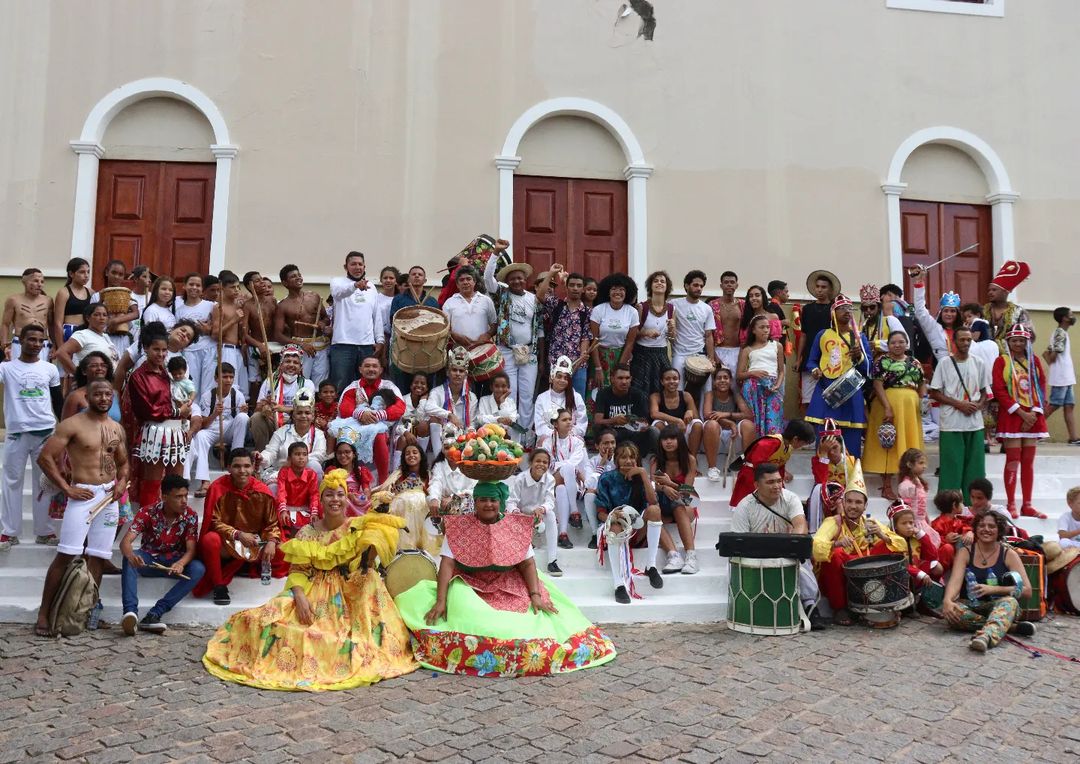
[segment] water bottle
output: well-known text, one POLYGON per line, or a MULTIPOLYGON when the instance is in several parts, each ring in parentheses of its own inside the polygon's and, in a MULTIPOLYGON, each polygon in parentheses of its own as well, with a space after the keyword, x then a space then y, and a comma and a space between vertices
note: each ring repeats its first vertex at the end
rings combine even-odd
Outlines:
POLYGON ((264 556, 261 563, 261 581, 262 585, 271 585, 272 571, 271 562, 269 558, 264 556))
POLYGON ((993 571, 989 571, 987 576, 986 585, 989 586, 998 586, 998 580, 995 573, 993 571))
POLYGON ((976 600, 978 598, 975 592, 975 588, 978 584, 974 572, 968 569, 965 574, 967 599, 972 600, 976 600))

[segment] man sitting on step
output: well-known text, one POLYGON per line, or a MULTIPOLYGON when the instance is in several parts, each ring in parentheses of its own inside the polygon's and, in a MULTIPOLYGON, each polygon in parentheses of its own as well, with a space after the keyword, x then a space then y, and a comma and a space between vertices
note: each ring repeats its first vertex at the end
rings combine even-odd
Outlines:
POLYGON ((188 481, 178 475, 165 475, 161 485, 162 500, 156 504, 139 510, 119 546, 124 558, 122 576, 123 632, 132 637, 137 629, 161 634, 168 628, 160 619, 193 590, 206 572, 203 563, 195 558, 199 529, 199 520, 196 513, 188 504, 188 481), (173 578, 175 582, 168 592, 151 608, 142 621, 138 621, 138 576, 173 578), (140 550, 133 549, 133 542, 141 536, 140 550))
POLYGON ((228 473, 212 482, 206 497, 198 552, 207 572, 194 591, 195 597, 202 597, 213 590, 214 604, 227 605, 232 602, 227 586, 242 569, 251 577, 260 576, 262 560, 271 560, 273 578, 282 578, 288 573, 288 566, 277 546, 281 539, 276 502, 266 485, 253 476, 253 461, 250 451, 238 447, 228 454, 228 473))

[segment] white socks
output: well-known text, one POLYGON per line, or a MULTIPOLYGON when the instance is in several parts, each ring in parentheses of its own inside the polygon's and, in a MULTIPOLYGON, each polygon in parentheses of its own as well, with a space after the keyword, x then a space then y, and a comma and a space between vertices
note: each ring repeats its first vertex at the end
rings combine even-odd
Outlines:
POLYGON ((593 535, 597 535, 598 526, 598 522, 596 506, 596 493, 589 492, 585 494, 584 501, 584 506, 586 519, 593 535))
POLYGON ((645 568, 646 571, 650 568, 656 567, 656 561, 663 524, 662 521, 647 521, 647 558, 645 568))
POLYGON ((557 485, 555 489, 555 495, 556 507, 558 515, 558 533, 567 533, 568 523, 570 511, 570 503, 568 491, 565 485, 557 485))
POLYGON ((607 561, 611 572, 613 584, 616 589, 621 586, 626 586, 628 582, 624 579, 622 567, 622 555, 627 554, 628 550, 625 544, 617 544, 609 543, 607 550, 607 561))
POLYGON ((544 522, 545 526, 546 542, 547 560, 549 564, 557 560, 558 552, 557 542, 558 536, 558 531, 555 520, 555 512, 550 509, 546 511, 544 522))

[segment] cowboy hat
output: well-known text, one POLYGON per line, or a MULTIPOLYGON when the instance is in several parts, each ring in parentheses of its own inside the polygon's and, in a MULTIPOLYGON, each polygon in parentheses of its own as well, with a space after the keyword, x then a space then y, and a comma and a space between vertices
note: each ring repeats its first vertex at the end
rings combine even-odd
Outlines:
POLYGON ((1046 542, 1043 547, 1046 560, 1046 573, 1048 576, 1053 574, 1064 568, 1080 554, 1080 548, 1070 546, 1062 548, 1057 542, 1046 542), (1059 551, 1054 555, 1052 547, 1056 547, 1059 551))
POLYGON ((832 290, 834 296, 841 291, 841 283, 838 277, 830 271, 823 269, 818 269, 811 272, 807 278, 806 283, 807 290, 810 294, 814 294, 814 284, 820 278, 824 278, 831 282, 832 290))
POLYGON ((534 270, 532 266, 527 263, 521 262, 511 262, 499 270, 497 274, 497 280, 504 283, 509 275, 515 271, 522 271, 527 279, 533 274, 534 270))

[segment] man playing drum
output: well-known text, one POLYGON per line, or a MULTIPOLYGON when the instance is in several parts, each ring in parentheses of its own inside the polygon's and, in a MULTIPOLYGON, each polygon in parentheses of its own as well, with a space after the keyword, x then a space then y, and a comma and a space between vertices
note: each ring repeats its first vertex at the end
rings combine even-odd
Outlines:
MULTIPOLYGON (((701 298, 706 282, 705 272, 698 270, 690 270, 684 278, 684 289, 687 296, 671 301, 675 319, 675 333, 671 363, 680 374, 680 389, 686 388, 686 374, 684 368, 689 357, 703 354, 710 362, 714 357, 714 349, 716 324, 715 315, 712 310, 701 298)), ((712 375, 711 369, 701 389, 702 393, 712 389, 712 375)), ((700 410, 701 402, 700 397, 696 402, 700 410)))
POLYGON ((275 311, 272 336, 275 342, 296 345, 303 350, 302 363, 304 377, 318 384, 329 378, 329 346, 322 329, 328 319, 321 298, 316 292, 303 289, 304 280, 300 270, 295 264, 288 264, 281 269, 279 275, 282 283, 288 291, 288 296, 279 302, 275 311))
POLYGON ((469 349, 487 343, 491 343, 497 327, 498 314, 491 298, 476 291, 476 272, 470 267, 461 267, 456 270, 455 275, 458 292, 445 301, 443 308, 449 321, 452 344, 469 349))

